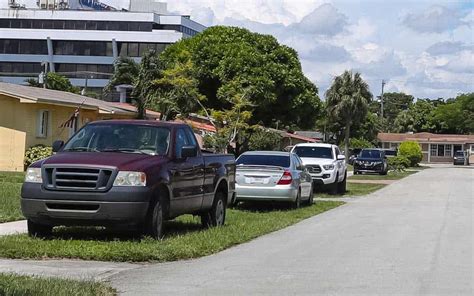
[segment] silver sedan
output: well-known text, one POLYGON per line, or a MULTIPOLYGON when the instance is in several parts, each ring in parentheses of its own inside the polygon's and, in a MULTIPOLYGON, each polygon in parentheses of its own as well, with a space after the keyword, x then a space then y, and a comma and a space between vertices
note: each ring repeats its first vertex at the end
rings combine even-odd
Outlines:
POLYGON ((302 163, 301 159, 294 153, 285 152, 263 151, 244 152, 236 161, 237 166, 236 173, 236 201, 279 201, 292 202, 295 207, 299 207, 303 201, 309 204, 313 204, 313 190, 311 177, 302 163))

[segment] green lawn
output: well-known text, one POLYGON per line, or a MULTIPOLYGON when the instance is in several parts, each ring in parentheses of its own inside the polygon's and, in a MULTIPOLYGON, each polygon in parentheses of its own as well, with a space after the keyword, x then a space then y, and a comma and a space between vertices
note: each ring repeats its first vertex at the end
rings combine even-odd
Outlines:
POLYGON ((23 218, 20 207, 20 194, 21 186, 23 182, 24 178, 24 173, 0 172, 0 223, 24 219, 23 218))
POLYGON ((117 261, 132 261, 136 262, 151 261, 161 262, 200 257, 208 255, 221 251, 234 245, 242 243, 267 233, 278 230, 343 204, 342 202, 332 201, 319 201, 311 206, 293 210, 281 206, 261 207, 244 205, 237 209, 229 209, 227 217, 226 225, 220 228, 202 229, 197 218, 190 215, 181 216, 174 221, 168 222, 165 229, 165 238, 161 241, 157 241, 150 238, 133 237, 110 233, 103 229, 65 228, 55 229, 54 237, 47 239, 30 238, 26 234, 0 237, 0 257, 13 258, 33 258, 37 259, 54 258, 74 258, 92 260, 117 261))
POLYGON ((353 183, 349 183, 348 181, 347 186, 347 190, 345 194, 341 195, 331 195, 327 193, 317 193, 316 192, 315 197, 320 198, 332 198, 345 197, 360 196, 369 194, 382 188, 386 186, 387 185, 379 184, 375 184, 353 183))
POLYGON ((390 171, 385 175, 373 174, 369 174, 355 175, 348 177, 348 179, 359 180, 396 180, 401 179, 415 173, 417 173, 417 171, 405 171, 401 172, 395 171, 390 171))
POLYGON ((5 296, 47 296, 51 295, 64 296, 109 296, 116 295, 116 291, 102 283, 87 281, 79 281, 51 278, 47 278, 32 276, 28 276, 0 273, 0 295, 5 296))

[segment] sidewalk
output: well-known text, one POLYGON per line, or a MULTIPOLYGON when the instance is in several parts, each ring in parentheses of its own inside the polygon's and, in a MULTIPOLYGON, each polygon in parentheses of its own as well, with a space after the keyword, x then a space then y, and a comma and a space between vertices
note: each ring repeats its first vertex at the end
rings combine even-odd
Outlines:
POLYGON ((21 233, 26 233, 27 231, 27 224, 26 220, 20 220, 22 221, 9 222, 0 224, 0 236, 7 235, 9 235, 21 233))

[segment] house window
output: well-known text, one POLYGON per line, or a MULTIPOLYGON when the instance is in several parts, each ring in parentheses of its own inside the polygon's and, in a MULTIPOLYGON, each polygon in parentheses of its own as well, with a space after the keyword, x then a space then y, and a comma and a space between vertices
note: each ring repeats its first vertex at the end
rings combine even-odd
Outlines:
POLYGON ((452 156, 452 145, 445 145, 445 154, 443 155, 448 156, 452 156))
POLYGON ((437 146, 439 145, 435 144, 430 144, 430 155, 433 156, 437 156, 437 146))
POLYGON ((430 147, 430 155, 433 156, 444 157, 448 157, 452 156, 452 145, 450 144, 445 144, 447 145, 441 144, 431 144, 430 147))
POLYGON ((38 111, 37 126, 37 134, 36 136, 40 138, 46 138, 47 136, 48 131, 49 115, 49 111, 47 110, 40 110, 38 111))

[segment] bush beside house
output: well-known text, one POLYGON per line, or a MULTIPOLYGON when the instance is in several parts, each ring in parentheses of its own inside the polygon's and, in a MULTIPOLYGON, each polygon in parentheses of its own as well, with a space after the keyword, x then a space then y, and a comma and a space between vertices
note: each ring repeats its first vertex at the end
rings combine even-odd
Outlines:
POLYGON ((25 158, 24 163, 26 168, 32 164, 34 162, 48 157, 52 155, 53 154, 52 147, 50 147, 42 145, 37 145, 30 147, 25 153, 25 158))
POLYGON ((406 157, 409 161, 410 162, 410 166, 417 166, 421 161, 423 157, 421 148, 419 144, 415 141, 405 141, 400 144, 398 151, 398 155, 406 157))

